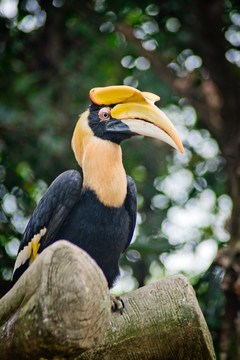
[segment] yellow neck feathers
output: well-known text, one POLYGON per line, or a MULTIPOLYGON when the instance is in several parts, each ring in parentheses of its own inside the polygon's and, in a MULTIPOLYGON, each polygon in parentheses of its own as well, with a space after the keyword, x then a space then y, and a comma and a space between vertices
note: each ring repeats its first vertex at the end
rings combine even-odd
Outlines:
POLYGON ((82 163, 84 148, 85 150, 86 145, 89 141, 94 135, 91 129, 88 124, 88 120, 89 110, 86 110, 80 117, 75 127, 72 139, 72 148, 76 159, 81 168, 82 167, 82 163))
POLYGON ((83 187, 87 187, 94 191, 99 199, 105 206, 116 207, 121 207, 126 197, 127 189, 127 180, 125 171, 122 162, 122 152, 120 146, 112 142, 95 137, 88 124, 87 118, 89 113, 87 110, 81 117, 78 122, 74 131, 72 142, 72 147, 76 158, 83 171, 84 182, 83 183, 83 187))

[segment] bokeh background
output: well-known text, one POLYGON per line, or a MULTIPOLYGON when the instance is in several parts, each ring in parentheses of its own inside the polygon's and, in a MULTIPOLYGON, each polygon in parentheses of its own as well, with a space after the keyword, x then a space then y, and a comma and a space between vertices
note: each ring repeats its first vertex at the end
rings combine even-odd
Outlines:
POLYGON ((212 334, 217 354, 226 352, 230 359, 239 359, 235 344, 231 346, 232 356, 227 345, 229 335, 240 336, 233 324, 239 309, 239 302, 234 288, 239 270, 236 270, 231 284, 224 282, 220 289, 224 276, 234 267, 235 246, 240 240, 239 218, 240 212, 239 158, 240 42, 240 21, 239 2, 232 0, 210 0, 116 1, 98 0, 93 1, 61 0, 0 0, 0 7, 0 261, 1 265, 0 276, 1 296, 9 289, 12 271, 22 233, 37 203, 55 177, 67 169, 78 169, 70 147, 72 133, 79 115, 89 104, 89 91, 92 87, 123 84, 161 95, 160 108, 166 112, 176 127, 184 144, 185 154, 181 154, 164 144, 151 139, 135 138, 123 143, 123 157, 126 170, 135 180, 138 190, 138 211, 137 226, 132 244, 121 259, 121 278, 113 290, 114 294, 126 292, 166 276, 178 273, 186 275, 193 285, 212 334), (226 309, 233 300, 236 311, 230 316, 226 309), (227 333, 223 328, 228 323, 227 333))

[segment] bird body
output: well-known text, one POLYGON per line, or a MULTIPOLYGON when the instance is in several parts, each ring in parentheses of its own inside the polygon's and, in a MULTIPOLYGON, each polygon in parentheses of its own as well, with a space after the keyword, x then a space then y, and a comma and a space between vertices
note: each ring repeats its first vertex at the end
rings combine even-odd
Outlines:
POLYGON ((94 258, 105 274, 110 289, 119 275, 119 258, 131 242, 136 222, 137 198, 136 187, 131 177, 127 176, 122 161, 122 153, 120 145, 122 141, 138 134, 155 137, 169 143, 183 152, 182 144, 175 129, 168 118, 153 103, 159 99, 156 95, 149 93, 142 93, 138 90, 127 86, 115 86, 103 88, 95 88, 90 91, 91 105, 80 117, 73 132, 72 147, 78 164, 82 167, 83 179, 77 170, 69 170, 59 175, 53 182, 39 203, 28 223, 21 242, 13 273, 13 282, 14 284, 41 251, 57 240, 64 239, 69 241, 85 250, 94 258))
POLYGON ((129 243, 132 236, 135 223, 130 226, 130 215, 126 203, 121 206, 112 208, 101 203, 93 191, 89 189, 85 189, 82 193, 80 200, 73 207, 66 218, 57 235, 58 239, 67 239, 85 250, 94 258, 105 274, 110 288, 119 274, 118 262, 121 255, 129 243), (76 235, 81 233, 81 237, 76 235))

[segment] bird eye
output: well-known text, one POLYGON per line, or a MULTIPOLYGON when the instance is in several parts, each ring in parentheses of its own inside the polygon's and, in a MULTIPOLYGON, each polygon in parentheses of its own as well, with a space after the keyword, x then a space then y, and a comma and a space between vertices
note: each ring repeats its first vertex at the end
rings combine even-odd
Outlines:
POLYGON ((98 114, 100 119, 106 121, 108 121, 110 118, 111 109, 108 107, 103 107, 105 108, 101 108, 98 114))

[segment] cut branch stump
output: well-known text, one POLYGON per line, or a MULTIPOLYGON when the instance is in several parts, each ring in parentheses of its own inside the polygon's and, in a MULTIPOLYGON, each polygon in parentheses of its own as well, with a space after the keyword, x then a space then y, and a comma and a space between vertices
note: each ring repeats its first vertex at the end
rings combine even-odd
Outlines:
POLYGON ((198 304, 194 290, 187 279, 182 275, 176 275, 145 286, 122 296, 125 306, 125 308, 122 316, 117 313, 113 313, 109 327, 103 341, 100 345, 78 357, 79 360, 110 360, 114 359, 121 360, 214 360, 215 356, 211 336, 200 308, 198 304))
POLYGON ((2 326, 0 336, 0 355, 1 360, 37 359, 41 357, 51 358, 55 356, 66 357, 79 354, 97 345, 103 338, 110 320, 110 302, 107 282, 101 270, 90 256, 80 248, 66 241, 58 241, 43 251, 21 277, 14 286, 0 301, 0 322, 2 326))
POLYGON ((43 358, 47 359, 110 360, 114 359, 125 360, 214 360, 215 356, 211 337, 204 318, 198 304, 193 288, 184 276, 178 275, 164 279, 131 292, 122 296, 125 304, 123 315, 116 313, 111 314, 110 307, 110 298, 106 280, 101 270, 88 254, 76 246, 62 239, 50 246, 42 252, 9 292, 0 301, 0 359, 5 360, 38 359, 43 358))

